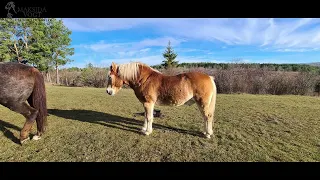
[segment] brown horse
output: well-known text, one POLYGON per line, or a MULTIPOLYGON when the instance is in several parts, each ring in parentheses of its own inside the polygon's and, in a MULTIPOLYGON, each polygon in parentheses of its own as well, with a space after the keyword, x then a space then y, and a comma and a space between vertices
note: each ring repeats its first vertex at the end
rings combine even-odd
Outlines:
POLYGON ((192 105, 195 102, 198 106, 201 113, 204 119, 204 126, 205 130, 204 134, 208 139, 213 133, 212 129, 216 100, 216 85, 214 81, 214 77, 198 72, 191 72, 170 76, 165 75, 143 63, 135 62, 117 65, 113 61, 107 79, 107 87, 106 92, 110 95, 114 95, 122 88, 123 84, 126 84, 132 88, 137 98, 143 105, 145 112, 145 120, 141 131, 146 135, 152 134, 153 112, 155 105, 174 106, 180 106, 184 104, 192 105))
POLYGON ((0 63, 0 104, 6 107, 15 112, 22 114, 26 119, 26 121, 20 133, 20 142, 21 144, 27 140, 29 140, 29 133, 32 128, 35 120, 37 124, 37 135, 33 136, 33 140, 38 140, 45 131, 46 122, 47 116, 47 107, 45 86, 43 77, 41 73, 35 68, 24 64, 18 63, 0 63), (29 104, 28 106, 27 101, 29 104))

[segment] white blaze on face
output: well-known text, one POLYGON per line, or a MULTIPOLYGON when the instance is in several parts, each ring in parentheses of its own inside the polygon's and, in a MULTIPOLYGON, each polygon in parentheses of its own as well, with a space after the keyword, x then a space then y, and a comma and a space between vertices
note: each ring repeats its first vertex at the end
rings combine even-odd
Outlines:
POLYGON ((107 77, 107 88, 106 92, 110 95, 114 95, 115 93, 115 91, 112 87, 112 77, 113 75, 110 76, 109 74, 107 77))

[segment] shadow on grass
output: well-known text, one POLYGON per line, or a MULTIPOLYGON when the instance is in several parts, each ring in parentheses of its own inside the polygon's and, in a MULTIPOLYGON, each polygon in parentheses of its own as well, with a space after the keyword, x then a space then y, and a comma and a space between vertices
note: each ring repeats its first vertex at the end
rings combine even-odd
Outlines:
MULTIPOLYGON (((87 110, 68 110, 52 109, 48 109, 48 113, 53 115, 67 119, 73 120, 77 120, 82 122, 86 122, 98 124, 106 126, 111 128, 115 128, 141 134, 140 130, 143 125, 143 121, 141 121, 133 119, 109 114, 95 111, 87 110)), ((196 132, 177 128, 164 126, 159 124, 153 123, 153 128, 156 129, 175 131, 181 133, 188 134, 194 136, 201 136, 201 133, 196 132)))
POLYGON ((11 128, 16 130, 20 132, 21 130, 22 129, 14 125, 9 123, 2 120, 0 120, 0 131, 2 131, 4 135, 5 136, 9 139, 13 141, 14 143, 19 144, 20 144, 20 140, 16 137, 14 135, 8 128, 11 128))

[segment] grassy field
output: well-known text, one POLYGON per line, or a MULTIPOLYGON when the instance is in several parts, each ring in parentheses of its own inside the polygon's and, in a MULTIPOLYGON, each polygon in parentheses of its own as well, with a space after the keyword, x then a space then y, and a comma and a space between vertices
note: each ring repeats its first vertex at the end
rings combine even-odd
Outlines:
MULTIPOLYGON (((206 139, 199 135, 203 130, 203 120, 196 106, 167 107, 155 106, 162 111, 163 117, 154 118, 153 133, 149 136, 145 136, 139 133, 144 117, 139 114, 143 112, 143 108, 131 89, 123 89, 114 97, 107 95, 105 89, 61 87, 47 85, 49 115, 48 120, 49 125, 47 133, 38 141, 29 141, 22 146, 17 143, 20 131, 25 121, 23 116, 0 106, 0 161, 69 161, 73 162, 88 161, 188 161, 320 161, 320 98, 314 97, 291 96, 251 95, 238 94, 234 95, 228 95, 218 94, 214 127, 214 138, 206 139)), ((35 133, 35 124, 31 133, 35 133)))

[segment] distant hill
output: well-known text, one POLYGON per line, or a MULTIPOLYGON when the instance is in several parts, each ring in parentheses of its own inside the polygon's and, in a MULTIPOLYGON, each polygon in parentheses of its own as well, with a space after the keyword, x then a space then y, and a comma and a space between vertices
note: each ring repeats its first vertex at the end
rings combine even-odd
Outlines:
POLYGON ((319 66, 320 68, 320 62, 316 62, 314 63, 308 63, 308 65, 315 66, 319 66))

